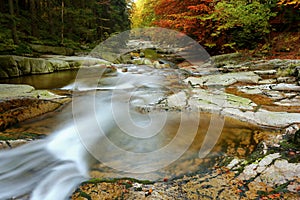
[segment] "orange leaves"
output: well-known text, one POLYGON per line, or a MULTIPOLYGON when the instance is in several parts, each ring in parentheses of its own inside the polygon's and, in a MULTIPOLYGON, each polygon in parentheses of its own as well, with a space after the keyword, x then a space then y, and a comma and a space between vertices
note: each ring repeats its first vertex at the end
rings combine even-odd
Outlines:
POLYGON ((211 11, 211 8, 203 4, 199 4, 199 5, 192 6, 188 6, 188 10, 189 9, 198 13, 207 13, 211 11))
POLYGON ((292 7, 300 9, 300 1, 298 0, 279 0, 277 4, 280 5, 288 6, 292 6, 292 7))
POLYGON ((270 194, 264 197, 259 198, 262 200, 272 200, 279 199, 277 200, 281 199, 281 194, 279 193, 275 193, 277 194, 270 194))

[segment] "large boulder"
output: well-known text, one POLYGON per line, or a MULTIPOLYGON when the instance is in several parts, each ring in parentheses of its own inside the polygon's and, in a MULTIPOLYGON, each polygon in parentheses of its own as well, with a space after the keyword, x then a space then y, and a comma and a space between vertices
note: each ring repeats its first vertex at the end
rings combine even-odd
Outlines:
POLYGON ((4 56, 0 56, 0 78, 5 78, 18 77, 24 75, 36 74, 40 74, 51 73, 55 71, 66 70, 71 68, 71 63, 68 62, 68 61, 56 59, 32 58, 17 56, 8 55, 4 56))
POLYGON ((18 66, 21 71, 23 75, 30 74, 37 74, 50 73, 54 71, 54 68, 52 64, 48 61, 44 59, 38 58, 31 58, 23 57, 20 59, 18 59, 18 66))
POLYGON ((46 90, 35 90, 35 88, 29 85, 25 85, 19 84, 15 85, 11 84, 0 84, 0 131, 4 130, 10 126, 41 115, 55 110, 64 104, 70 102, 70 98, 63 96, 58 95, 46 90))

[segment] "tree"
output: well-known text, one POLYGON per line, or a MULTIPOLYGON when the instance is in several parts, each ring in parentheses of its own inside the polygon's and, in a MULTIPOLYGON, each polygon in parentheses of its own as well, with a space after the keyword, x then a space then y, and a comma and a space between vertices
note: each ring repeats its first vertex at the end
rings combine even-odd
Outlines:
POLYGON ((272 11, 272 7, 277 5, 272 1, 268 1, 268 3, 262 3, 258 0, 252 0, 250 4, 248 0, 230 0, 226 1, 222 1, 218 2, 215 8, 216 9, 212 17, 216 20, 220 22, 214 34, 217 35, 224 33, 229 37, 228 40, 232 42, 236 47, 241 48, 255 48, 257 42, 266 39, 266 36, 271 32, 271 27, 269 22, 270 18, 276 16, 276 13, 272 11))
POLYGON ((156 15, 154 11, 155 6, 160 2, 156 0, 139 0, 133 4, 133 8, 132 8, 130 17, 131 23, 133 28, 137 28, 148 27, 153 26, 153 23, 156 19, 156 15))
POLYGON ((9 12, 11 16, 11 27, 12 37, 15 44, 18 44, 19 43, 17 35, 16 23, 15 19, 14 8, 13 0, 9 0, 9 12))

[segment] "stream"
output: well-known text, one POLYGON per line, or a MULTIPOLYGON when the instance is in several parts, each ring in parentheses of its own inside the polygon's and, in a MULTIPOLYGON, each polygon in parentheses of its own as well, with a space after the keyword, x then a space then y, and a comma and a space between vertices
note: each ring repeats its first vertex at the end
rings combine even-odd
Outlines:
MULTIPOLYGON (((118 71, 100 76, 101 69, 96 67, 92 68, 87 68, 78 75, 76 71, 66 71, 49 74, 28 76, 6 80, 6 83, 23 83, 32 85, 37 89, 54 89, 58 91, 73 90, 73 102, 56 111, 19 124, 6 130, 6 132, 22 132, 48 135, 69 126, 74 119, 74 114, 87 119, 85 123, 88 128, 86 131, 93 130, 92 118, 96 117, 101 122, 102 109, 97 109, 103 107, 103 98, 113 98, 115 94, 121 103, 128 100, 130 109, 133 108, 134 112, 130 112, 129 119, 126 114, 117 116, 121 122, 126 121, 121 125, 113 121, 114 127, 106 137, 116 146, 125 151, 144 155, 146 157, 138 160, 133 157, 125 157, 122 153, 115 151, 113 147, 99 142, 99 148, 91 154, 101 154, 100 162, 96 163, 92 168, 90 173, 93 178, 131 177, 150 180, 162 180, 166 178, 174 178, 189 174, 205 172, 209 171, 213 165, 228 155, 242 158, 252 153, 260 141, 276 131, 263 128, 228 117, 225 117, 220 137, 210 136, 206 137, 214 119, 212 114, 192 111, 188 112, 155 110, 154 105, 163 100, 169 95, 184 89, 188 86, 181 81, 184 76, 181 71, 173 69, 154 69, 148 66, 124 65, 115 65, 118 71), (207 138, 216 142, 209 154, 201 158, 199 152, 207 138), (127 134, 131 121, 138 128, 133 131, 133 135, 127 134), (157 153, 151 153, 160 150, 164 150, 164 146, 169 148, 165 151, 157 153), (160 118, 166 121, 159 122, 160 118), (90 101, 93 105, 90 109, 90 101), (153 130, 158 126, 159 130, 153 130)), ((119 104, 124 106, 128 104, 119 104)), ((125 108, 116 108, 121 110, 125 108)))

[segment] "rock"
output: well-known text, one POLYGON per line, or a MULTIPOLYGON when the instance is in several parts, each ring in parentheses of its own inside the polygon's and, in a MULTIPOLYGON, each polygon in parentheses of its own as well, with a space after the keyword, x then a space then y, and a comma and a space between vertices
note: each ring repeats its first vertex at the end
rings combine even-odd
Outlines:
POLYGON ((1 55, 0 58, 0 67, 1 65, 0 72, 0 78, 18 77, 21 73, 18 67, 18 64, 15 58, 15 56, 11 56, 1 55))
POLYGON ((274 75, 278 72, 275 70, 257 70, 253 72, 256 74, 259 75, 274 75))
POLYGON ((0 150, 15 148, 15 147, 20 146, 29 142, 31 140, 21 139, 17 139, 15 140, 11 140, 1 141, 0 139, 0 150))
POLYGON ((299 92, 300 90, 300 86, 299 86, 295 84, 289 84, 282 83, 275 85, 271 85, 270 88, 274 90, 281 91, 292 91, 299 92))
POLYGON ((221 74, 204 76, 199 78, 195 77, 190 77, 185 80, 185 82, 189 82, 194 86, 200 85, 201 86, 228 86, 234 84, 238 82, 249 83, 258 83, 261 78, 253 72, 239 72, 237 73, 233 73, 221 74))
POLYGON ((261 167, 264 167, 270 165, 273 161, 274 160, 282 156, 278 153, 276 153, 268 155, 261 160, 258 165, 261 167))
POLYGON ((238 163, 242 160, 236 158, 232 160, 227 166, 228 169, 232 169, 234 167, 238 164, 240 164, 238 163))
POLYGON ((234 108, 225 108, 221 111, 223 115, 233 117, 238 119, 244 121, 267 127, 273 127, 282 128, 294 123, 300 123, 300 113, 277 112, 273 112, 261 109, 260 108, 257 112, 249 111, 242 111, 238 109, 234 108))
POLYGON ((0 78, 5 78, 16 77, 24 75, 39 74, 51 73, 55 71, 67 70, 69 69, 78 68, 81 66, 93 66, 101 64, 110 64, 110 62, 97 58, 83 57, 69 56, 71 57, 61 56, 45 56, 42 58, 32 58, 17 56, 0 56, 0 66, 1 64, 0 73, 0 78))
POLYGON ((278 77, 277 80, 278 83, 292 83, 296 82, 296 78, 294 77, 278 77))
POLYGON ((242 180, 248 180, 255 177, 257 175, 257 171, 256 170, 258 166, 258 164, 253 163, 251 164, 246 166, 243 171, 239 176, 238 178, 242 180))
POLYGON ((158 55, 156 51, 157 50, 151 49, 145 49, 141 52, 143 53, 145 58, 151 59, 154 60, 158 59, 158 55))
POLYGON ((286 160, 282 159, 279 159, 275 161, 274 165, 273 165, 269 167, 259 176, 260 180, 261 180, 271 186, 280 185, 292 180, 294 180, 296 178, 300 178, 300 164, 298 163, 290 163, 286 160))
POLYGON ((34 87, 27 85, 20 85, 4 84, 0 84, 0 97, 1 99, 9 97, 16 97, 27 96, 31 96, 32 92, 35 90, 34 87))
POLYGON ((168 97, 168 106, 171 107, 175 107, 184 108, 187 104, 187 97, 185 92, 181 92, 177 93, 168 97))
POLYGON ((29 58, 23 57, 23 58, 19 60, 18 65, 22 72, 22 75, 32 74, 37 74, 52 73, 54 70, 54 68, 52 64, 48 61, 44 59, 38 58, 29 58), (24 69, 24 73, 23 71, 24 69), (29 72, 30 70, 30 74, 29 72))
POLYGON ((56 47, 52 46, 40 45, 31 44, 30 46, 34 52, 36 52, 46 54, 54 54, 61 55, 70 56, 74 55, 75 51, 73 49, 64 47, 56 47))
POLYGON ((223 66, 233 62, 235 63, 234 60, 236 59, 240 59, 242 56, 242 54, 238 53, 233 53, 229 54, 224 54, 211 57, 211 59, 217 67, 223 66))
POLYGON ((273 84, 277 82, 277 80, 275 79, 265 79, 260 81, 259 80, 259 84, 263 85, 268 84, 273 84))
MULTIPOLYGON (((296 95, 298 94, 293 94, 294 96, 295 97, 291 96, 289 98, 289 96, 274 103, 276 105, 289 107, 294 106, 300 106, 300 96, 296 95)), ((300 110, 299 111, 300 113, 300 110)))
POLYGON ((295 70, 294 74, 298 81, 300 81, 300 66, 299 66, 295 68, 295 70))
POLYGON ((190 108, 198 110, 199 109, 203 111, 214 112, 220 112, 226 108, 231 108, 239 110, 252 110, 257 105, 248 99, 234 95, 228 94, 224 92, 215 90, 216 91, 209 91, 202 89, 196 88, 198 89, 194 89, 191 96, 189 96, 184 92, 180 92, 176 94, 172 95, 167 98, 169 108, 175 108, 184 109, 188 106, 190 108))
POLYGON ((70 101, 70 99, 63 96, 56 95, 48 91, 44 90, 35 90, 32 86, 24 85, 0 84, 0 130, 4 130, 8 127, 15 124, 38 116, 54 110, 58 108, 65 103, 70 101))
POLYGON ((48 61, 50 62, 54 70, 54 71, 58 71, 71 69, 70 64, 68 62, 61 60, 49 59, 48 61))

